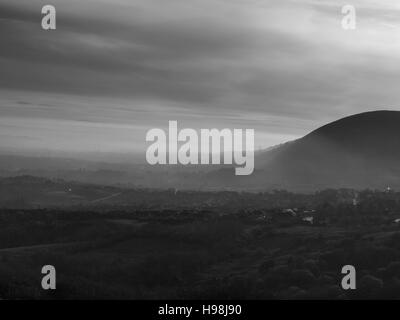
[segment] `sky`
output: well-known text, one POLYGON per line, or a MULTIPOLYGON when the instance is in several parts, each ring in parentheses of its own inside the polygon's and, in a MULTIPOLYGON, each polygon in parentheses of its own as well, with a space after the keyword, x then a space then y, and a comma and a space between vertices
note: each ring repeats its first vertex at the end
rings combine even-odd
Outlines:
POLYGON ((264 148, 298 138, 327 123, 355 113, 381 109, 400 110, 400 3, 395 0, 170 0, 51 0, 57 11, 57 30, 46 31, 41 29, 41 7, 51 2, 38 0, 0 1, 0 151, 45 152, 68 152, 76 157, 83 152, 141 153, 146 149, 145 134, 151 128, 167 128, 169 120, 177 120, 179 128, 250 128, 256 131, 256 148, 264 148), (357 26, 355 30, 343 30, 341 7, 350 4, 356 8, 357 26))

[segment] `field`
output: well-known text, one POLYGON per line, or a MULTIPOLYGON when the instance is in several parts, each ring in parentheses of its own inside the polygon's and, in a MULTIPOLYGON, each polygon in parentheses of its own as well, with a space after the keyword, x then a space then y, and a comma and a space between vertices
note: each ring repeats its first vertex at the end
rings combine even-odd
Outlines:
MULTIPOLYGON (((357 202, 352 201, 354 190, 328 190, 319 194, 303 196, 282 192, 253 196, 253 203, 246 202, 243 208, 234 209, 225 201, 192 209, 172 208, 146 209, 132 208, 100 210, 95 208, 5 209, 0 210, 0 298, 6 299, 321 299, 400 298, 400 226, 395 221, 400 215, 400 194, 365 190, 357 195, 357 202), (41 288, 41 267, 50 264, 57 269, 57 289, 46 291, 41 288), (341 285, 343 265, 354 265, 357 271, 357 290, 342 290, 341 285), (303 207, 287 206, 292 202, 303 207)), ((153 198, 157 200, 157 192, 152 192, 153 198)), ((222 199, 222 193, 212 197, 222 199)), ((238 194, 238 198, 247 196, 238 194)))

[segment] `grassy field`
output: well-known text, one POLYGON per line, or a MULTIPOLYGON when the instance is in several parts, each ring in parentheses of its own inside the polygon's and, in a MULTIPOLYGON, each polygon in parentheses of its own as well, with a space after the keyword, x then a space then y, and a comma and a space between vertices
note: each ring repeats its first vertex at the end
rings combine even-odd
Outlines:
POLYGON ((363 211, 355 212, 350 206, 341 208, 350 212, 339 215, 330 206, 320 211, 314 224, 306 223, 299 217, 288 217, 277 210, 264 211, 254 214, 239 212, 223 215, 212 212, 198 216, 178 211, 142 212, 135 211, 115 212, 73 212, 58 210, 4 210, 0 212, 0 297, 4 299, 282 299, 319 299, 400 298, 400 226, 390 222, 392 213, 384 212, 377 217, 373 210, 367 217, 363 211), (47 292, 41 288, 41 267, 48 264, 54 265, 57 271, 57 290, 47 292), (341 267, 348 264, 355 265, 357 272, 357 290, 347 291, 341 289, 341 267), (164 218, 157 220, 157 214, 164 218))

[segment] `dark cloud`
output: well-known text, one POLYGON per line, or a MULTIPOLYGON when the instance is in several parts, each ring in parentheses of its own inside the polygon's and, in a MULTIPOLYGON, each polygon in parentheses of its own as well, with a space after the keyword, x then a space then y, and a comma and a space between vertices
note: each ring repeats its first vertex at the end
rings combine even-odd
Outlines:
POLYGON ((65 2, 56 5, 58 12, 58 29, 54 32, 45 32, 40 29, 39 0, 34 12, 32 1, 26 10, 25 6, 1 5, 0 35, 4 49, 0 53, 0 64, 5 71, 0 76, 0 84, 4 87, 96 94, 114 94, 135 97, 144 97, 203 103, 212 102, 228 92, 227 86, 231 77, 246 71, 248 60, 263 53, 267 55, 284 53, 297 54, 306 49, 302 43, 288 35, 272 33, 249 26, 242 16, 234 20, 208 16, 201 17, 195 11, 182 12, 191 15, 184 19, 179 16, 179 12, 167 19, 156 20, 160 13, 154 15, 147 13, 147 19, 142 18, 133 8, 131 20, 122 17, 116 18, 114 13, 107 19, 106 11, 115 8, 111 3, 105 4, 87 16, 80 13, 80 2, 67 3, 76 9, 73 12, 70 8, 64 12, 65 2))
MULTIPOLYGON (((129 123, 137 125, 165 122, 170 117, 185 119, 188 125, 203 123, 225 126, 253 126, 266 137, 269 133, 299 136, 324 123, 352 113, 384 107, 395 107, 400 97, 395 85, 399 80, 399 72, 393 66, 398 65, 398 23, 395 18, 399 14, 399 10, 389 11, 396 3, 388 0, 383 7, 378 7, 378 1, 355 1, 360 19, 359 28, 350 34, 341 29, 341 3, 328 0, 323 1, 303 0, 298 1, 214 0, 168 0, 119 0, 53 0, 57 13, 57 31, 45 31, 40 28, 41 8, 48 1, 36 0, 20 0, 12 2, 0 0, 0 88, 14 98, 1 102, 0 115, 7 117, 53 119, 59 121, 85 121, 95 123, 129 123), (107 110, 99 100, 109 103, 107 110), (13 92, 23 92, 23 98, 19 96, 13 92), (59 99, 49 98, 62 93, 59 99)), ((266 139, 261 144, 271 144, 266 139)))

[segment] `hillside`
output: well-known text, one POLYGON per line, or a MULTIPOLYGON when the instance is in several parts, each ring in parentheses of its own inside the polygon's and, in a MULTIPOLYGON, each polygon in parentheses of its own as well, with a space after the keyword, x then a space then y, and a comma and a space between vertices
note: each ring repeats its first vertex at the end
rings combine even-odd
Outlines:
MULTIPOLYGON (((260 155, 256 160, 256 165, 259 170, 257 174, 265 178, 266 184, 275 184, 285 186, 291 189, 314 189, 340 187, 369 188, 383 188, 389 185, 393 187, 400 186, 400 112, 394 111, 374 111, 350 116, 328 124, 314 131, 302 138, 260 155)), ((259 183, 259 178, 254 179, 259 183)))

